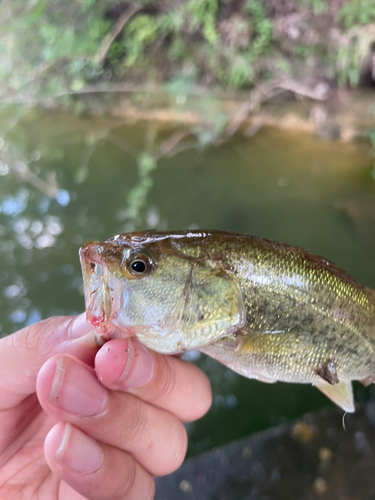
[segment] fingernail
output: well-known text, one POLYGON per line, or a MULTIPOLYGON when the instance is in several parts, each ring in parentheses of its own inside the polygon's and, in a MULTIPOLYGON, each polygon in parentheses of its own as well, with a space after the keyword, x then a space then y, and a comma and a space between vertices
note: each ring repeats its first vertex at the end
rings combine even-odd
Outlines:
POLYGON ((74 321, 73 321, 70 332, 70 337, 73 338, 78 338, 83 336, 93 331, 94 331, 94 329, 92 325, 86 320, 86 313, 81 313, 83 314, 78 315, 74 321))
POLYGON ((137 389, 143 387, 152 379, 154 372, 154 359, 152 355, 142 344, 135 340, 127 339, 128 343, 127 356, 122 358, 124 363, 124 366, 121 374, 115 384, 125 390, 137 389))
POLYGON ((66 423, 60 445, 55 454, 56 461, 62 465, 65 465, 74 470, 80 472, 87 474, 95 471, 102 465, 104 457, 103 451, 99 444, 91 438, 79 430, 66 423))
POLYGON ((53 405, 73 414, 81 416, 92 416, 102 412, 107 403, 108 397, 107 391, 99 382, 94 374, 89 367, 81 365, 67 356, 57 359, 55 375, 52 384, 49 399, 53 405))

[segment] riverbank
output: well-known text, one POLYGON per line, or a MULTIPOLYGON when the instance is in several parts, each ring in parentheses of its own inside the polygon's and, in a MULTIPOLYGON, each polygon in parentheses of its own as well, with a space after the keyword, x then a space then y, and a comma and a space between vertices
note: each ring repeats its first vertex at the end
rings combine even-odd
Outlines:
MULTIPOLYGON (((326 140, 332 140, 344 143, 369 140, 369 135, 375 128, 374 114, 375 104, 375 92, 371 89, 332 89, 321 82, 314 86, 302 85, 290 80, 285 80, 260 87, 250 92, 207 93, 203 88, 196 92, 184 94, 173 94, 165 92, 161 87, 151 86, 135 89, 122 85, 113 85, 109 87, 88 87, 85 92, 74 96, 74 105, 71 100, 67 108, 76 108, 77 112, 97 116, 107 115, 131 121, 145 121, 158 123, 158 129, 169 128, 184 128, 193 132, 199 127, 211 132, 212 142, 229 140, 235 133, 239 132, 246 137, 251 137, 263 127, 274 127, 280 129, 314 134, 326 140)), ((51 107, 61 109, 61 102, 55 101, 51 107)))
POLYGON ((282 2, 271 0, 200 0, 157 2, 145 0, 140 3, 121 1, 71 3, 59 0, 52 5, 36 0, 31 6, 6 1, 0 12, 0 26, 2 34, 0 60, 0 104, 21 102, 30 106, 37 104, 50 108, 62 107, 81 113, 109 112, 118 115, 192 125, 214 123, 215 138, 225 129, 225 140, 240 129, 251 135, 263 125, 316 132, 324 138, 349 141, 366 134, 374 125, 368 113, 375 84, 375 8, 372 3, 362 0, 286 0, 282 2))
POLYGON ((167 125, 183 125, 187 126, 204 125, 214 127, 219 119, 223 125, 223 135, 229 137, 239 130, 246 136, 254 135, 262 126, 269 126, 287 130, 312 133, 328 140, 337 140, 341 142, 349 142, 368 138, 369 132, 375 128, 373 113, 375 94, 370 90, 342 90, 331 91, 327 89, 311 88, 299 86, 290 82, 283 82, 280 86, 276 84, 272 87, 266 87, 260 92, 239 95, 235 98, 231 96, 176 95, 141 93, 122 93, 117 96, 116 103, 110 105, 110 113, 114 116, 138 120, 148 120, 167 125))

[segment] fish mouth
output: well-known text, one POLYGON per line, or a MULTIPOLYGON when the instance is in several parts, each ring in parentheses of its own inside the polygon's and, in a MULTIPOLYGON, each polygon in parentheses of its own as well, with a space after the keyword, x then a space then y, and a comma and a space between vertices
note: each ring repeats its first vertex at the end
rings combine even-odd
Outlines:
POLYGON ((111 325, 117 304, 114 304, 116 297, 120 297, 119 290, 121 286, 120 280, 114 276, 108 269, 102 256, 103 250, 103 245, 99 242, 89 242, 80 248, 79 255, 82 269, 84 288, 84 297, 86 309, 86 319, 94 326, 101 331, 104 337, 110 338, 111 334, 111 325))

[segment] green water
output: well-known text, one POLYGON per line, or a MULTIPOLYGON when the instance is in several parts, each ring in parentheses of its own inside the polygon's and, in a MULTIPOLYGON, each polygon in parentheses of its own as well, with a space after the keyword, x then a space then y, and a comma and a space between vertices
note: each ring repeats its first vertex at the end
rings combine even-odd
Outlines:
MULTIPOLYGON (((79 313, 83 310, 82 284, 77 252, 80 245, 89 239, 104 239, 131 229, 156 228, 166 230, 189 228, 212 228, 249 233, 304 247, 335 262, 368 286, 375 287, 375 183, 368 174, 373 162, 368 145, 347 145, 324 142, 308 135, 275 130, 262 130, 251 139, 238 138, 220 147, 211 147, 203 151, 189 149, 171 158, 162 158, 151 175, 153 183, 136 220, 129 218, 129 195, 139 183, 137 157, 146 148, 150 149, 150 125, 143 123, 127 123, 123 120, 107 118, 79 118, 66 114, 31 112, 13 109, 2 113, 0 119, 0 231, 0 335, 9 334, 26 325, 51 315, 79 313), (35 178, 47 181, 53 173, 59 190, 55 198, 47 195, 45 187, 36 185, 35 178), (18 175, 13 164, 19 160, 27 161, 28 174, 18 175)), ((211 360, 193 353, 190 357, 210 375, 214 394, 214 404, 208 415, 199 422, 189 425, 191 455, 332 403, 311 387, 279 383, 270 385, 244 379, 211 360)), ((165 128, 156 134, 155 147, 174 132, 165 128)), ((357 387, 359 399, 367 395, 357 387)))

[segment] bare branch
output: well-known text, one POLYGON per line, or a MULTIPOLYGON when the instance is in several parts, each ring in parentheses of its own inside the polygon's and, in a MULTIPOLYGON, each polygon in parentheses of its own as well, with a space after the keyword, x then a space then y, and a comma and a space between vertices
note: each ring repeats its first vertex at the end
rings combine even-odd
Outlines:
POLYGON ((225 132, 225 137, 232 137, 246 120, 249 114, 259 110, 261 104, 282 93, 289 91, 293 92, 294 94, 310 98, 310 99, 322 101, 328 99, 328 88, 319 86, 312 88, 305 84, 292 80, 286 80, 284 81, 275 81, 265 85, 261 85, 253 90, 250 94, 250 99, 241 105, 231 120, 225 132))
POLYGON ((249 138, 252 137, 262 128, 266 121, 266 117, 265 116, 261 114, 261 115, 255 117, 250 126, 244 131, 244 135, 249 138))
POLYGON ((5 129, 2 132, 2 138, 5 139, 10 132, 20 123, 22 119, 30 113, 31 113, 32 109, 33 108, 24 108, 20 114, 13 117, 7 121, 5 129))
POLYGON ((326 100, 329 96, 329 86, 322 83, 319 84, 313 88, 309 86, 294 80, 287 80, 289 81, 284 81, 279 84, 278 83, 278 87, 286 91, 290 91, 298 95, 304 96, 314 100, 322 101, 326 100))
POLYGON ((154 155, 154 160, 157 161, 165 156, 172 156, 174 148, 185 138, 192 134, 190 131, 181 130, 175 133, 167 140, 161 145, 159 149, 154 155))
POLYGON ((279 88, 275 85, 271 86, 262 86, 255 89, 251 92, 249 101, 241 104, 238 110, 230 121, 224 133, 224 134, 227 139, 233 136, 238 130, 245 121, 250 113, 252 113, 258 109, 262 103, 281 93, 285 91, 279 88))
POLYGON ((131 146, 122 138, 115 134, 115 133, 112 132, 106 137, 106 141, 110 142, 115 145, 117 146, 124 151, 128 153, 135 158, 139 157, 138 156, 138 151, 137 151, 131 146))
POLYGON ((170 158, 184 151, 190 150, 193 149, 197 149, 199 146, 199 144, 197 140, 193 141, 191 141, 184 143, 179 146, 175 147, 168 155, 167 153, 167 157, 170 158))
POLYGON ((101 138, 96 138, 94 142, 89 146, 87 148, 84 154, 83 159, 81 163, 81 167, 85 170, 87 170, 89 166, 91 159, 95 152, 99 142, 102 138, 100 137, 101 138))
POLYGON ((142 9, 141 5, 127 10, 121 15, 113 27, 111 31, 103 40, 98 50, 93 59, 94 62, 99 64, 103 62, 110 47, 113 42, 125 25, 130 19, 133 15, 142 9))
POLYGON ((59 192, 59 190, 56 179, 56 175, 53 171, 49 177, 48 182, 43 180, 31 171, 28 165, 23 161, 13 161, 9 156, 4 163, 6 163, 11 171, 12 171, 22 180, 30 184, 47 196, 51 198, 56 198, 59 192))

